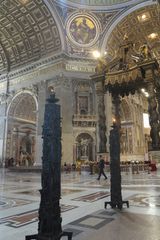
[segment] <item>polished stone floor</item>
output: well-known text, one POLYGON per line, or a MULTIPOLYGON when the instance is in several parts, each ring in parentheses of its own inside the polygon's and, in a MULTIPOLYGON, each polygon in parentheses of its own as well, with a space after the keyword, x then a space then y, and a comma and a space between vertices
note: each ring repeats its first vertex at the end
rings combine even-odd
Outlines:
MULTIPOLYGON (((62 191, 61 206, 63 231, 64 230, 73 232, 73 240, 96 240, 100 239, 119 240, 160 240, 160 170, 155 173, 142 172, 138 174, 130 174, 122 173, 122 192, 123 200, 129 200, 130 208, 125 207, 121 210, 112 210, 109 206, 104 210, 104 202, 110 200, 110 180, 109 172, 107 181, 102 178, 97 182, 97 175, 90 175, 84 172, 80 175, 78 172, 62 173, 62 191)), ((8 170, 0 169, 0 240, 20 240, 25 239, 25 235, 37 234, 38 219, 37 221, 40 197, 39 193, 40 185, 40 173, 11 172, 8 170)), ((66 237, 61 239, 67 239, 66 237)))

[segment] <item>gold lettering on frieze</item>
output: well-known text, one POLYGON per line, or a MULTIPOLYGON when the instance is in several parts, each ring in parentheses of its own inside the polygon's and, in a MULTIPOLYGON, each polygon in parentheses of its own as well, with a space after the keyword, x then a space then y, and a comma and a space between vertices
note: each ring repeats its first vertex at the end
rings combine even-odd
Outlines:
POLYGON ((80 65, 70 64, 66 64, 66 69, 67 71, 82 72, 95 72, 95 67, 93 66, 88 66, 80 65))

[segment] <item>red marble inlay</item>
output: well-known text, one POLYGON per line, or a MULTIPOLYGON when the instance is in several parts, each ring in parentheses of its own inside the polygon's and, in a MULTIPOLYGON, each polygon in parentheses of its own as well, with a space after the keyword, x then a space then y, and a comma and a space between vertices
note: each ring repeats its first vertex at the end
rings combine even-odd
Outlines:
POLYGON ((111 193, 104 191, 106 192, 102 191, 101 191, 87 195, 72 199, 72 200, 77 201, 89 202, 93 202, 109 196, 110 194, 111 193))

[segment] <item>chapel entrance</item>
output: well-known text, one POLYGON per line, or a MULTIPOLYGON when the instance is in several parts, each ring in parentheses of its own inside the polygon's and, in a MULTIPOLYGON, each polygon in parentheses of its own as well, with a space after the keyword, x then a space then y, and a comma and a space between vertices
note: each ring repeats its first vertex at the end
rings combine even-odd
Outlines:
POLYGON ((35 156, 36 134, 36 129, 37 113, 36 115, 37 109, 37 104, 36 99, 29 91, 27 92, 23 91, 15 96, 12 101, 10 105, 8 110, 7 121, 7 130, 6 153, 6 165, 9 166, 31 166, 34 164, 35 160, 35 156), (11 163, 9 159, 14 159, 11 163))

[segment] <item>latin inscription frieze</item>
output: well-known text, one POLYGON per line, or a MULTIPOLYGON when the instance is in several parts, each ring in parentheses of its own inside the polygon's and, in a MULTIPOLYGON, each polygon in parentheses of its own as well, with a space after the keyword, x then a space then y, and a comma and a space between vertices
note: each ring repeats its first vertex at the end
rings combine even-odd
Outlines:
POLYGON ((88 66, 77 64, 78 65, 74 64, 66 64, 66 69, 67 71, 78 72, 89 72, 94 73, 95 71, 95 67, 93 66, 88 66))

